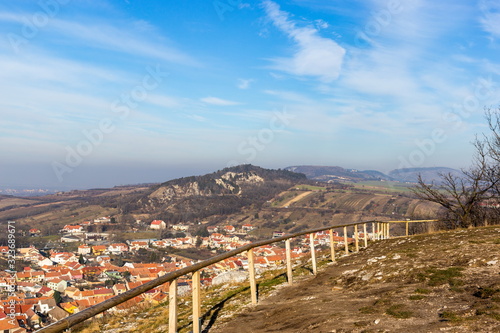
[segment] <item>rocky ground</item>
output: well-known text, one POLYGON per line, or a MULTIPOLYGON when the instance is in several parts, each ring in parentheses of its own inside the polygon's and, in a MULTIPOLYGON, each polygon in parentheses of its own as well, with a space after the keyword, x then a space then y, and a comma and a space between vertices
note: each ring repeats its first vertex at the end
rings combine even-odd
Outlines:
POLYGON ((336 263, 331 263, 316 276, 304 279, 292 285, 279 288, 255 306, 248 306, 232 317, 226 313, 217 319, 211 318, 216 322, 204 331, 213 333, 276 332, 500 332, 500 226, 465 230, 459 230, 380 241, 359 252, 338 259, 336 263))

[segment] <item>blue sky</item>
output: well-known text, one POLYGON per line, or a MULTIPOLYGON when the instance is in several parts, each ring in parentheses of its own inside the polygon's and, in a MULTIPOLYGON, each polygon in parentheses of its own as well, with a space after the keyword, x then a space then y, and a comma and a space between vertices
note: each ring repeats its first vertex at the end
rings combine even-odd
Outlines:
POLYGON ((315 0, 266 1, 220 0, 147 1, 23 0, 0 3, 0 117, 0 185, 40 186, 67 189, 162 181, 177 177, 210 172, 235 164, 249 163, 270 168, 281 168, 293 165, 336 165, 348 168, 375 169, 385 172, 402 167, 446 166, 458 168, 469 165, 473 150, 470 144, 476 133, 487 132, 483 116, 485 107, 497 107, 500 102, 500 7, 496 1, 337 1, 315 0))

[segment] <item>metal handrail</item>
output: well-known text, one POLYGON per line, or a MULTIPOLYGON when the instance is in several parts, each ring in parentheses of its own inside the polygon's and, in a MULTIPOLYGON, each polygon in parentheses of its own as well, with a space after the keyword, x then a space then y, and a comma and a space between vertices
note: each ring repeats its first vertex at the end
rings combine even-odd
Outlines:
POLYGON ((218 262, 254 248, 286 240, 304 235, 345 227, 356 226, 361 224, 374 223, 432 222, 437 220, 392 221, 378 221, 372 220, 325 227, 315 229, 311 229, 300 232, 271 239, 255 242, 224 253, 195 264, 191 265, 164 275, 109 299, 88 308, 82 311, 71 315, 34 332, 37 333, 53 333, 60 332, 97 315, 109 309, 125 302, 152 289, 165 283, 173 281, 180 277, 197 271, 218 262))

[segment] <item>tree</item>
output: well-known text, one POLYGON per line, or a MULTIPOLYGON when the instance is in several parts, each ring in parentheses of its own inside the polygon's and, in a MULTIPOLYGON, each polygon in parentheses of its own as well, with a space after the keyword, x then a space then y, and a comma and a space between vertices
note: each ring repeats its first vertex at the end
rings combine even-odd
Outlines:
POLYGON ((413 189, 414 194, 421 199, 439 204, 444 210, 445 221, 452 227, 467 227, 483 225, 487 213, 481 204, 491 199, 498 198, 500 191, 500 137, 499 133, 500 125, 500 109, 494 112, 486 111, 486 118, 491 132, 490 136, 485 135, 480 139, 476 137, 474 142, 475 154, 471 168, 462 171, 462 175, 458 176, 451 173, 440 174, 441 184, 427 184, 419 174, 417 184, 413 189))
POLYGON ((56 303, 56 304, 60 304, 62 301, 62 297, 60 292, 56 290, 55 290, 53 294, 53 297, 56 303))
POLYGON ((84 265, 86 261, 85 258, 84 258, 82 253, 81 252, 78 260, 79 264, 84 265))

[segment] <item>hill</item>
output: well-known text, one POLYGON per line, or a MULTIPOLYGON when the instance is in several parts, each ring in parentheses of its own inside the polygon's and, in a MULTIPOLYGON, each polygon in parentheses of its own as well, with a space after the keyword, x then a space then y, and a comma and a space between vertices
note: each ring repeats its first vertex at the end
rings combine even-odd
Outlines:
POLYGON ((378 171, 372 170, 360 171, 353 169, 347 169, 337 166, 319 166, 304 165, 300 166, 291 166, 284 169, 287 170, 302 173, 306 175, 308 179, 327 182, 334 181, 355 181, 378 180, 392 180, 390 177, 378 171))
POLYGON ((54 235, 66 224, 70 224, 103 216, 113 216, 118 224, 132 224, 138 219, 149 220, 157 218, 173 223, 182 222, 195 222, 207 217, 216 215, 220 216, 239 212, 244 207, 253 207, 257 209, 283 191, 298 183, 308 183, 305 175, 283 170, 271 170, 249 165, 243 165, 217 171, 207 175, 187 177, 173 180, 158 184, 145 184, 115 187, 110 189, 77 190, 32 198, 19 198, 11 196, 0 196, 0 220, 17 220, 20 228, 37 227, 42 231, 42 235, 54 235))
POLYGON ((462 172, 455 169, 443 167, 409 168, 397 169, 390 171, 388 175, 375 170, 367 170, 361 171, 354 169, 347 169, 337 166, 319 166, 303 165, 301 166, 291 166, 284 169, 287 170, 302 173, 306 175, 308 179, 325 182, 352 182, 375 181, 394 181, 406 183, 417 183, 419 173, 424 180, 429 183, 434 182, 440 184, 440 174, 445 174, 450 173, 458 177, 462 176, 462 172))
POLYGON ((418 180, 418 175, 420 174, 425 182, 429 183, 434 182, 440 184, 440 174, 446 174, 450 173, 455 176, 460 177, 463 175, 461 171, 455 169, 444 167, 430 167, 428 168, 412 168, 396 169, 389 172, 389 176, 395 180, 402 182, 407 182, 416 183, 418 180))
MULTIPOLYGON (((281 288, 258 305, 248 307, 232 319, 225 319, 236 311, 221 311, 218 316, 222 322, 208 332, 216 333, 243 332, 396 332, 500 332, 500 258, 498 254, 500 247, 500 226, 468 230, 459 230, 402 238, 396 238, 375 243, 355 254, 342 258, 314 277, 309 277, 294 285, 281 288)), ((234 303, 228 302, 227 308, 234 307, 234 303)))

